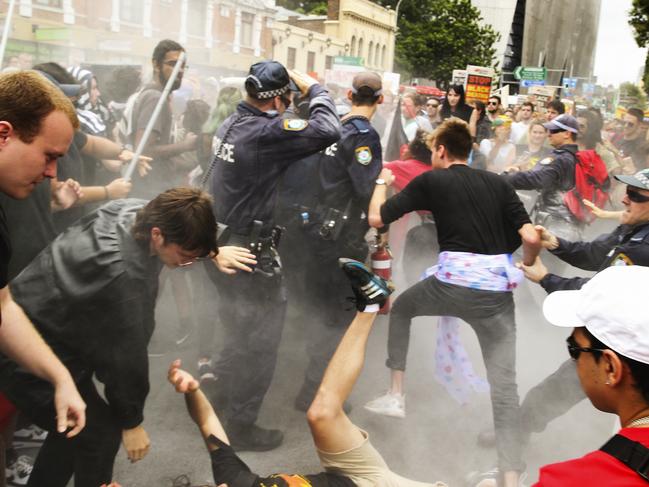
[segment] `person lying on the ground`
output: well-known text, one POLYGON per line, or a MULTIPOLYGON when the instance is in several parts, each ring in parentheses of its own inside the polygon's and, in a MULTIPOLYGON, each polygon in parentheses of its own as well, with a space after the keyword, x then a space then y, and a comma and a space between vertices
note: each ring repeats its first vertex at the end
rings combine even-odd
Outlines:
POLYGON ((174 361, 169 368, 168 379, 178 392, 184 394, 189 414, 198 427, 210 453, 215 484, 226 484, 230 487, 261 487, 265 485, 313 487, 373 487, 379 485, 387 487, 444 487, 443 483, 423 483, 407 479, 398 475, 391 470, 378 452, 371 444, 367 433, 352 423, 343 410, 343 404, 351 392, 363 367, 367 340, 378 311, 392 291, 391 287, 381 278, 373 274, 359 262, 348 259, 339 259, 340 265, 351 282, 358 312, 349 326, 327 368, 315 398, 306 415, 317 452, 325 472, 313 475, 277 473, 266 477, 261 477, 251 471, 229 445, 228 437, 216 413, 199 387, 199 382, 190 374, 180 368, 180 360, 174 361))

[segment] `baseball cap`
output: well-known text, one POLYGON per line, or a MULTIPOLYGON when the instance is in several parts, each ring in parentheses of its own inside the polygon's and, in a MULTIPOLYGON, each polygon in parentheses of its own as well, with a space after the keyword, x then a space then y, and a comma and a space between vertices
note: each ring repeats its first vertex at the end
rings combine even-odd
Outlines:
POLYGON ((575 117, 567 114, 562 114, 551 121, 543 124, 544 127, 549 130, 557 130, 568 131, 574 133, 578 133, 578 123, 575 117))
POLYGON ((499 126, 503 126, 510 127, 512 123, 512 119, 509 117, 505 115, 499 115, 499 116, 495 118, 492 122, 492 128, 498 127, 499 126))
POLYGON ((267 60, 256 63, 251 66, 248 75, 245 80, 246 91, 252 96, 258 99, 269 99, 283 94, 290 90, 294 91, 298 90, 297 86, 293 83, 285 67, 280 62, 267 60))
POLYGON ((543 304, 543 312, 546 319, 553 325, 563 327, 586 327, 591 334, 611 349, 623 356, 649 365, 649 314, 646 307, 647 293, 647 285, 649 281, 649 268, 642 266, 612 266, 598 273, 579 290, 555 291, 546 298, 543 304))
POLYGON ((615 178, 623 183, 640 189, 649 190, 649 168, 640 171, 633 175, 616 175, 615 178))
POLYGON ((382 94, 382 79, 377 73, 366 71, 357 74, 354 78, 352 82, 352 91, 355 95, 361 88, 368 88, 374 92, 374 96, 376 97, 382 94))

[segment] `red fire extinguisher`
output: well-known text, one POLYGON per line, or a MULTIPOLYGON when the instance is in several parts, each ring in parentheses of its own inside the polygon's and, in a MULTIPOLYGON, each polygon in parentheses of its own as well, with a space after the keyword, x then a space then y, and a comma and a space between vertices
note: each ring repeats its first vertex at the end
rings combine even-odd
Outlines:
MULTIPOLYGON (((371 255, 371 264, 372 272, 381 277, 387 281, 391 280, 392 274, 391 266, 392 260, 392 256, 388 244, 382 244, 380 235, 377 235, 376 240, 376 250, 371 255)), ((380 309, 379 314, 388 314, 390 310, 390 299, 388 298, 385 303, 380 309)))

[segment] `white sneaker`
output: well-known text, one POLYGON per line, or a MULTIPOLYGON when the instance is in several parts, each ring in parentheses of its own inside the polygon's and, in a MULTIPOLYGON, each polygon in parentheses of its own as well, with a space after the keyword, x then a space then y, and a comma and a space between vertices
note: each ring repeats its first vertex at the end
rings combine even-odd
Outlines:
POLYGON ((364 408, 369 411, 374 413, 397 418, 405 418, 405 395, 399 394, 392 394, 388 391, 386 394, 371 401, 365 404, 364 408))
POLYGON ((48 433, 47 431, 42 429, 36 425, 32 424, 25 428, 14 431, 14 438, 18 440, 27 441, 44 442, 47 437, 48 433))

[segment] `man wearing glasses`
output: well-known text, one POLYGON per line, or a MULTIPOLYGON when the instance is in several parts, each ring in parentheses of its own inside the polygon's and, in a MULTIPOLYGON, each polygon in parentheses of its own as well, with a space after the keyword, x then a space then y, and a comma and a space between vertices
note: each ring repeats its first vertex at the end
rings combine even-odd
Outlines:
POLYGON ((574 117, 564 114, 543 125, 549 132, 549 142, 554 148, 550 156, 540 160, 537 167, 533 170, 520 172, 516 167, 508 169, 504 174, 507 179, 516 189, 525 190, 537 189, 540 193, 534 209, 534 222, 551 230, 560 237, 570 240, 580 240, 582 226, 563 201, 564 194, 575 186, 576 153, 578 149, 576 138, 578 131, 578 122, 574 117))
POLYGON ((426 110, 430 124, 434 130, 441 122, 441 119, 439 115, 439 111, 440 103, 436 98, 430 98, 426 104, 426 110))
MULTIPOLYGON (((38 255, 10 285, 14 298, 46 342, 69 370, 86 405, 86 428, 71 440, 55 432, 54 425, 53 390, 49 384, 15 365, 4 356, 0 355, 3 391, 11 401, 37 424, 50 432, 39 454, 29 484, 65 487, 73 474, 77 486, 98 486, 111 480, 113 464, 121 440, 131 462, 140 461, 149 451, 149 438, 142 426, 144 403, 149 390, 147 346, 154 329, 154 311, 158 288, 158 276, 163 265, 174 268, 217 253, 216 227, 211 198, 205 193, 191 188, 177 188, 166 191, 148 203, 137 199, 123 199, 106 204, 71 226, 38 255), (104 384, 105 401, 98 393, 92 377, 104 384)), ((225 247, 225 253, 214 258, 221 271, 228 272, 236 265, 225 247)))
MULTIPOLYGON (((611 233, 602 235, 591 242, 571 242, 558 237, 540 225, 536 227, 541 236, 543 246, 560 259, 576 267, 590 271, 600 271, 609 267, 630 266, 638 266, 649 267, 649 168, 634 175, 623 175, 615 176, 619 181, 627 185, 626 195, 622 201, 626 209, 621 213, 621 224, 611 233)), ((559 369, 529 391, 522 404, 521 409, 524 430, 527 440, 531 432, 542 432, 549 422, 563 414, 586 397, 578 385, 578 379, 574 371, 574 363, 567 361, 561 365, 559 369)), ((526 277, 533 282, 539 283, 548 293, 563 290, 573 290, 582 288, 590 279, 582 277, 567 278, 550 273, 538 257, 532 266, 521 265, 526 277)), ((489 434, 481 433, 480 442, 485 445, 492 444, 492 439, 489 434)))
POLYGON ((646 166, 645 155, 643 148, 644 137, 643 122, 644 113, 638 108, 632 108, 627 111, 623 118, 623 128, 622 137, 618 143, 617 147, 623 157, 630 157, 637 170, 642 169, 646 166))
POLYGON ((492 123, 502 112, 501 97, 494 95, 488 99, 487 110, 487 116, 492 123))
POLYGON ((551 294, 544 302, 543 311, 546 319, 555 326, 574 328, 567 341, 571 362, 585 394, 596 408, 618 416, 622 429, 601 448, 580 458, 545 466, 540 469, 538 487, 583 485, 594 486, 647 486, 647 460, 649 453, 649 316, 646 309, 647 283, 649 279, 649 269, 640 266, 622 267, 613 266, 601 272, 579 290, 561 291, 551 294))
MULTIPOLYGON (((166 189, 182 183, 175 168, 174 157, 197 148, 197 134, 190 133, 180 142, 173 143, 171 135, 172 125, 172 112, 170 100, 167 100, 154 124, 143 153, 148 156, 153 158, 151 173, 144 179, 134 174, 134 190, 132 195, 143 198, 150 199, 166 189)), ((159 42, 153 52, 152 59, 153 73, 151 82, 143 87, 137 96, 132 112, 129 143, 134 150, 138 147, 156 106, 180 56, 184 49, 180 44, 172 40, 167 39, 159 42)), ((183 65, 171 88, 173 92, 180 88, 187 65, 183 65)))

